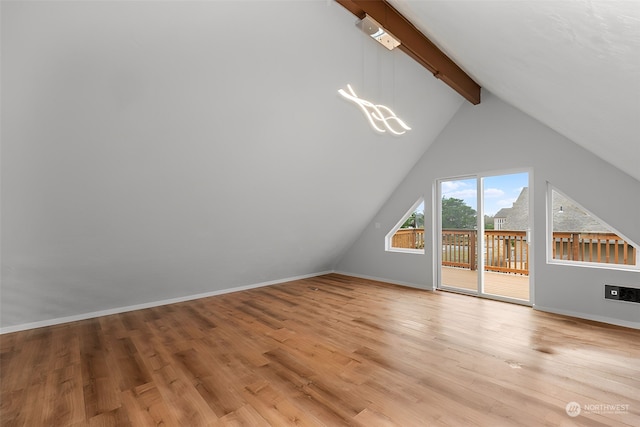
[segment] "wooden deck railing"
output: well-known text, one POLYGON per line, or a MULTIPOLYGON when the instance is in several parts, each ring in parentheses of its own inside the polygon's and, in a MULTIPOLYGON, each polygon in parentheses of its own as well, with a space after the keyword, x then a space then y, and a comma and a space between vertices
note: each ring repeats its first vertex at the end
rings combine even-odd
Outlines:
MULTIPOLYGON (((526 241, 526 232, 522 231, 486 230, 484 239, 485 271, 492 271, 528 275, 529 269, 529 256, 528 245, 526 241)), ((450 230, 443 230, 442 239, 442 265, 477 270, 477 230, 450 230)))
POLYGON ((484 248, 485 252, 485 271, 491 271, 529 275, 529 249, 527 241, 527 233, 523 231, 493 230, 485 230, 484 248))
POLYGON ((442 237, 442 264, 447 266, 467 268, 475 271, 477 267, 477 258, 476 254, 477 248, 476 230, 443 230, 442 237))
POLYGON ((623 239, 614 233, 585 233, 553 232, 553 259, 615 264, 636 265, 636 249, 623 239))
POLYGON ((397 231, 392 238, 392 242, 391 246, 394 248, 415 249, 424 249, 424 228, 404 228, 397 231))
MULTIPOLYGON (((636 265, 636 248, 614 233, 585 233, 553 232, 553 259, 613 264, 636 265)), ((495 230, 485 230, 484 246, 485 270, 529 275, 529 249, 527 241, 527 233, 523 231, 495 230)), ((477 230, 457 229, 448 229, 442 231, 442 265, 477 270, 477 230)), ((392 247, 418 249, 424 248, 424 229, 420 228, 399 229, 392 238, 392 247)))

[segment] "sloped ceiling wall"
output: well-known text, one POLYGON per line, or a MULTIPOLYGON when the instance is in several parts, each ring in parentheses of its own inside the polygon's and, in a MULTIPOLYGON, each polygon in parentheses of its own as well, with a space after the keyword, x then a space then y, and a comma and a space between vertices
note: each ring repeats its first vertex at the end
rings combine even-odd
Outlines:
POLYGON ((6 327, 330 270, 464 101, 400 51, 389 52, 360 33, 351 14, 333 2, 218 1, 214 2, 2 2, 2 285, 2 327, 6 327), (414 129, 402 138, 372 132, 360 110, 336 94, 350 82, 361 96, 390 106, 414 129))
POLYGON ((528 0, 508 1, 484 0, 427 1, 416 0, 388 0, 485 89, 545 124, 640 181, 640 77, 640 2, 620 0, 583 0, 561 1, 528 0))

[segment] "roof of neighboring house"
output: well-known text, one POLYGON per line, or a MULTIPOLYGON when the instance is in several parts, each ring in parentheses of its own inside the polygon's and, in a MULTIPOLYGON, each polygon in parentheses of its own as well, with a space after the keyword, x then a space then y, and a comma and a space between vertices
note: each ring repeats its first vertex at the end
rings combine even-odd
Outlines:
MULTIPOLYGON (((597 219, 588 214, 584 209, 578 206, 575 202, 559 193, 553 190, 553 225, 554 231, 561 232, 602 232, 607 233, 612 231, 607 226, 597 219)), ((521 192, 518 198, 508 212, 506 220, 502 228, 506 230, 516 230, 523 231, 530 228, 528 220, 528 208, 529 194, 528 187, 524 187, 521 192)))
POLYGON ((505 222, 501 228, 505 230, 518 230, 522 231, 530 228, 528 220, 529 212, 528 204, 529 196, 528 187, 524 187, 516 200, 513 204, 513 207, 509 211, 505 222))
POLYGON ((598 219, 592 216, 574 202, 556 191, 553 191, 553 225, 554 231, 577 232, 601 232, 608 233, 613 231, 598 219), (559 210, 562 206, 562 211, 559 210))
POLYGON ((494 219, 497 218, 507 218, 508 215, 512 208, 502 208, 494 215, 494 219))

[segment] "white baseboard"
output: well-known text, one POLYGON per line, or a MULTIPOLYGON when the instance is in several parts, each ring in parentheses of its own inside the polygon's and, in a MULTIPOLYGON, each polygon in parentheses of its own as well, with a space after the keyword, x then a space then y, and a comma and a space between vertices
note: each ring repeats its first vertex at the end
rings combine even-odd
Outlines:
POLYGON ((72 322, 127 312, 166 305, 224 294, 268 286, 298 280, 319 276, 331 273, 334 271, 325 271, 316 273, 286 278, 231 288, 215 291, 162 300, 98 311, 63 317, 28 323, 0 328, 0 335, 15 332, 62 324, 72 322))
POLYGON ((338 271, 334 271, 334 273, 342 275, 371 280, 392 284, 403 286, 430 291, 435 289, 426 287, 424 285, 420 285, 412 283, 393 280, 385 278, 381 278, 372 276, 362 275, 353 273, 338 271))
MULTIPOLYGON (((269 281, 204 293, 197 294, 157 301, 74 315, 0 328, 0 335, 10 333, 50 326, 127 312, 177 303, 240 291, 262 287, 334 273, 354 277, 425 290, 434 290, 417 284, 383 278, 333 270, 269 281)), ((612 318, 556 309, 537 305, 533 305, 533 309, 546 312, 594 321, 636 329, 640 329, 640 322, 633 322, 612 318)))
POLYGON ((588 320, 609 324, 636 329, 640 329, 640 322, 627 321, 619 319, 602 316, 592 315, 579 312, 575 312, 566 310, 561 310, 553 308, 539 306, 534 304, 533 307, 536 310, 562 315, 588 320))
MULTIPOLYGON (((537 310, 562 315, 609 324, 636 329, 640 329, 640 322, 634 322, 608 317, 591 315, 583 313, 564 310, 560 310, 552 308, 539 306, 534 304, 531 308, 537 310)), ((333 271, 337 274, 365 279, 372 280, 404 286, 426 290, 430 291, 434 289, 411 283, 391 280, 389 279, 363 275, 352 273, 337 271, 333 271)))

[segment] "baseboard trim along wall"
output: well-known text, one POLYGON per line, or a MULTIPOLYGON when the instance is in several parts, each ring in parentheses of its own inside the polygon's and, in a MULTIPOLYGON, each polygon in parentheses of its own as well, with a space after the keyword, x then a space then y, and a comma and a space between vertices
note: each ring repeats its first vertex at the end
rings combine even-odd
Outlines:
MULTIPOLYGON (((640 329, 640 322, 631 322, 618 319, 601 316, 588 315, 584 313, 555 309, 534 304, 531 306, 527 306, 537 310, 572 317, 579 319, 594 321, 606 324, 631 328, 636 329, 640 329)), ((334 273, 349 276, 370 280, 410 287, 430 291, 436 290, 432 288, 426 288, 416 284, 405 282, 358 274, 339 271, 334 271, 334 273)), ((525 304, 523 307, 527 307, 525 304)))
POLYGON ((387 278, 383 278, 352 273, 340 271, 334 271, 335 274, 339 274, 341 275, 354 277, 363 279, 377 281, 397 285, 409 287, 423 290, 432 291, 432 288, 426 288, 422 285, 412 283, 393 280, 387 278))
POLYGON ((640 329, 640 322, 633 322, 612 318, 602 316, 590 315, 584 313, 565 310, 560 310, 552 308, 539 306, 534 304, 533 309, 537 310, 581 319, 594 321, 602 323, 625 327, 636 329, 640 329))
MULTIPOLYGON (((166 305, 235 292, 273 285, 298 280, 320 276, 332 273, 398 285, 430 291, 434 289, 411 283, 340 271, 330 270, 321 272, 269 281, 210 292, 127 306, 52 319, 0 328, 0 335, 27 330, 56 325, 99 317, 166 305)), ((640 322, 631 322, 618 319, 600 316, 587 315, 583 313, 563 310, 540 306, 534 304, 532 308, 536 310, 614 325, 636 329, 640 329, 640 322)))
POLYGON ((319 276, 332 273, 334 271, 324 271, 310 274, 286 278, 231 288, 210 292, 180 297, 134 305, 92 312, 52 319, 0 328, 0 335, 15 332, 62 324, 72 322, 138 310, 166 305, 224 294, 268 286, 298 280, 319 276))

